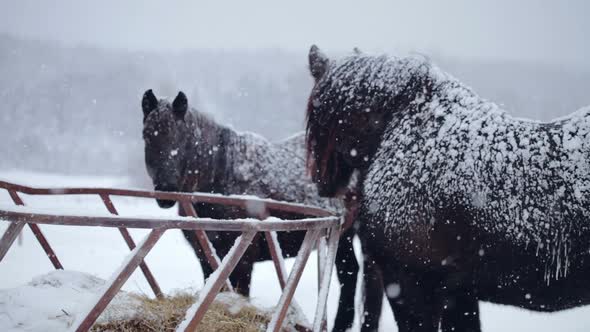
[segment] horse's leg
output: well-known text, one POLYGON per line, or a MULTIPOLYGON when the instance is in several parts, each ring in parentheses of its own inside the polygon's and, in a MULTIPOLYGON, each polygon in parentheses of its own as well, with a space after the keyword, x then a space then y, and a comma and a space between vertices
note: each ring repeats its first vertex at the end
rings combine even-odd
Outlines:
POLYGON ((363 264, 363 304, 364 310, 362 320, 361 331, 365 332, 374 331, 378 331, 379 325, 379 321, 381 314, 383 298, 383 290, 384 288, 382 271, 381 270, 371 255, 363 248, 364 261, 363 264))
MULTIPOLYGON (((251 276, 253 267, 253 260, 247 252, 243 257, 230 275, 229 277, 230 281, 236 292, 247 297, 249 297, 251 276)), ((182 230, 187 241, 191 246, 200 262, 204 277, 206 281, 214 271, 210 265, 197 239, 194 231, 190 230, 182 230)), ((228 243, 233 244, 236 236, 232 233, 216 232, 214 236, 211 236, 211 232, 208 232, 209 238, 212 243, 228 243)), ((215 249, 220 259, 224 258, 231 246, 218 246, 215 249)), ((247 250, 250 251, 251 247, 247 250)))
POLYGON ((468 215, 460 211, 454 211, 448 218, 455 221, 450 223, 436 223, 433 241, 438 249, 443 249, 439 254, 452 258, 450 264, 440 268, 440 284, 438 288, 441 301, 440 313, 441 317, 441 331, 446 332, 456 331, 475 332, 481 331, 479 312, 479 306, 472 272, 474 268, 473 254, 465 254, 469 252, 476 252, 480 246, 474 238, 475 231, 471 228, 468 215))
POLYGON ((383 274, 387 297, 392 309, 400 332, 437 332, 440 320, 440 310, 441 302, 437 294, 437 284, 439 284, 439 280, 434 280, 431 275, 424 273, 416 273, 405 271, 401 271, 398 278, 394 277, 397 273, 384 272, 383 274))
POLYGON ((213 269, 210 266, 205 255, 196 238, 195 232, 192 230, 182 230, 183 234, 185 238, 189 244, 193 249, 200 263, 205 280, 213 273, 213 269))
MULTIPOLYGON (((232 284, 235 288, 236 292, 246 297, 249 297, 253 269, 253 265, 261 255, 260 250, 263 245, 261 240, 262 238, 259 232, 253 239, 251 244, 242 257, 229 277, 232 284)), ((233 240, 228 242, 233 244, 235 240, 235 236, 233 240)))
POLYGON ((337 252, 335 266, 336 264, 338 279, 340 283, 340 295, 338 308, 332 331, 345 331, 351 328, 354 320, 355 306, 355 295, 358 271, 359 267, 353 248, 353 238, 355 234, 353 227, 351 227, 341 235, 337 252))
POLYGON ((230 281, 235 288, 235 292, 249 298, 251 282, 254 260, 250 259, 250 257, 243 257, 230 275, 230 281))
MULTIPOLYGON (((194 230, 182 230, 184 236, 187 241, 192 248, 199 261, 203 273, 204 279, 204 283, 208 278, 214 271, 208 262, 208 261, 198 241, 194 230)), ((178 212, 179 216, 187 216, 186 212, 179 205, 178 212)), ((198 207, 194 204, 195 209, 198 207)))
POLYGON ((460 289, 458 290, 453 290, 445 296, 445 300, 443 304, 441 322, 441 331, 446 332, 456 331, 473 332, 480 332, 481 330, 479 312, 479 304, 477 298, 474 296, 472 291, 460 289))

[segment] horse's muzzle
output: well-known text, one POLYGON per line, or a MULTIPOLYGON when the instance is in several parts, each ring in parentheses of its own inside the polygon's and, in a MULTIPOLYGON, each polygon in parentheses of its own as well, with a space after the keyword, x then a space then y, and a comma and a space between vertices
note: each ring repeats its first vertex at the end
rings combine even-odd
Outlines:
MULTIPOLYGON (((160 208, 164 208, 167 209, 173 207, 176 203, 176 201, 172 200, 156 199, 157 203, 160 208)), ((176 191, 176 189, 169 186, 162 186, 156 185, 154 189, 157 191, 172 192, 176 191)))
POLYGON ((157 203, 160 208, 164 208, 167 209, 173 207, 176 203, 176 201, 170 200, 164 200, 156 199, 157 203))

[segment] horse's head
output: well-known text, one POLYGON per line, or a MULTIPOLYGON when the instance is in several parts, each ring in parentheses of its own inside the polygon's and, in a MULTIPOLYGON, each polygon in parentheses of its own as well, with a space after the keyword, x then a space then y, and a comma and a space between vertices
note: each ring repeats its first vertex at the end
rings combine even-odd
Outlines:
MULTIPOLYGON (((143 121, 143 137, 145 144, 145 160, 148 173, 152 180, 155 190, 172 192, 181 191, 182 178, 186 167, 186 157, 187 141, 190 136, 191 129, 186 120, 188 107, 188 102, 184 93, 180 91, 172 103, 165 100, 158 100, 151 89, 145 92, 142 99, 143 121)), ((157 200, 159 206, 163 208, 171 208, 176 201, 162 200, 157 200)))
POLYGON ((361 170, 367 166, 380 143, 380 139, 389 116, 387 110, 393 99, 391 91, 387 89, 387 84, 378 84, 380 68, 385 62, 381 58, 369 57, 355 50, 354 54, 338 62, 329 60, 314 44, 309 53, 309 67, 315 83, 308 102, 307 119, 307 154, 308 168, 321 196, 333 197, 341 194, 348 184, 355 170, 361 170))

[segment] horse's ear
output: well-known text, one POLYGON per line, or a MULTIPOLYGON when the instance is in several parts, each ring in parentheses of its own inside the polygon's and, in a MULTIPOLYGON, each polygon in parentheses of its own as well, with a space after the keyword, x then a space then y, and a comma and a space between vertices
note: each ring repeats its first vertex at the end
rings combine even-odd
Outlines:
POLYGON ((188 109, 188 101, 186 95, 181 91, 180 91, 174 100, 172 104, 172 106, 174 113, 178 118, 183 119, 188 109))
POLYGON ((328 70, 329 60, 320 50, 316 45, 312 45, 310 49, 308 57, 309 61, 309 68, 312 75, 316 81, 320 79, 328 70))
POLYGON ((151 89, 150 89, 146 91, 145 92, 142 99, 142 108, 144 115, 144 121, 147 116, 148 116, 150 112, 157 108, 158 104, 158 100, 151 89))

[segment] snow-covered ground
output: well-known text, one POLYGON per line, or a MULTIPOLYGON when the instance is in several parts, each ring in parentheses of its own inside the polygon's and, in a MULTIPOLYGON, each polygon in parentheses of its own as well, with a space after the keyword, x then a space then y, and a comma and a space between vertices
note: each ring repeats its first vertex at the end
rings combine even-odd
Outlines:
MULTIPOLYGON (((40 292, 29 283, 36 277, 52 271, 52 266, 29 229, 25 228, 21 240, 12 247, 0 265, 0 331, 60 331, 62 325, 55 323, 56 317, 52 314, 63 309, 68 313, 68 308, 51 308, 51 303, 58 307, 61 302, 40 292), (38 317, 23 314, 23 308, 29 307, 38 317)), ((103 279, 108 279, 110 275, 121 263, 128 250, 117 230, 109 228, 88 227, 42 226, 43 231, 67 270, 89 273, 103 279)), ((203 286, 203 276, 196 258, 179 231, 168 231, 145 259, 165 293, 187 288, 198 289, 203 286)), ((555 314, 543 314, 483 303, 482 308, 482 325, 485 332, 496 331, 588 331, 590 327, 590 307, 571 310, 555 314)), ((0 172, 0 179, 29 185, 55 187, 71 186, 128 187, 128 181, 124 178, 98 177, 80 177, 11 171, 0 172)), ((272 262, 255 264, 252 291, 253 302, 264 307, 274 306, 280 295, 280 290, 272 262)), ((311 321, 315 308, 317 294, 316 255, 311 256, 295 295, 296 300, 311 321)), ((102 209, 102 203, 98 197, 86 197, 78 196, 46 198, 23 196, 24 203, 34 206, 49 206, 94 209, 102 209)), ((148 214, 167 216, 174 215, 175 209, 165 210, 158 208, 154 200, 121 198, 113 197, 114 202, 121 215, 148 214)), ((151 289, 138 269, 122 289, 129 291, 150 294, 151 289)), ((385 306, 381 321, 381 331, 397 331, 390 309, 385 306)), ((329 297, 328 318, 332 321, 337 305, 338 287, 332 287, 329 297)), ((76 285, 78 278, 72 278, 71 288, 64 288, 63 296, 67 297, 85 285, 76 285)), ((0 206, 13 204, 6 192, 0 191, 0 206)), ((130 230, 136 242, 148 233, 144 230, 130 230)), ((0 233, 8 226, 0 220, 0 233)), ((333 275, 332 286, 337 285, 337 279, 333 275)), ((293 264, 290 258, 287 262, 288 268, 293 264)))
MULTIPOLYGON (((0 290, 0 308, 3 313, 0 319, 0 328, 4 331, 62 331, 67 329, 75 320, 92 299, 96 297, 106 281, 86 273, 67 270, 54 270, 48 273, 34 278, 26 284, 18 287, 0 290)), ((100 322, 107 322, 113 320, 131 318, 141 305, 139 299, 129 296, 129 292, 119 292, 98 320, 100 322)))

